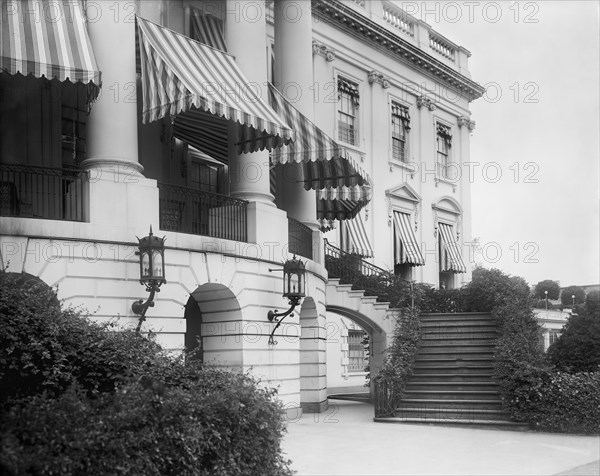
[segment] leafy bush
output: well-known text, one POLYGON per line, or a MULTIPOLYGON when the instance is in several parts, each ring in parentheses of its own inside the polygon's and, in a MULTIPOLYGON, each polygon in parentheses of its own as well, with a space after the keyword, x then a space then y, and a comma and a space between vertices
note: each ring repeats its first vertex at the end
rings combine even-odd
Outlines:
POLYGON ((534 289, 534 296, 539 299, 545 299, 546 297, 551 300, 555 300, 558 299, 560 292, 560 286, 557 281, 549 280, 545 280, 538 282, 534 289), (545 294, 547 290, 547 295, 545 294))
POLYGON ((0 418, 3 424, 0 440, 0 474, 70 475, 85 474, 203 475, 290 474, 289 463, 281 455, 280 440, 284 430, 282 405, 274 399, 275 390, 262 388, 251 376, 203 367, 197 360, 169 358, 155 342, 133 332, 112 332, 109 327, 93 324, 72 310, 61 311, 54 292, 24 285, 21 277, 0 272, 0 381, 1 395, 0 418))
POLYGON ((396 404, 401 398, 408 378, 411 374, 420 343, 420 322, 418 309, 408 308, 398 312, 397 323, 391 343, 387 350, 386 358, 381 369, 372 379, 375 383, 376 393, 385 393, 384 398, 376 397, 376 416, 383 416, 396 408, 396 404))
POLYGON ((561 302, 564 305, 569 307, 573 306, 573 296, 575 296, 574 301, 575 305, 584 303, 586 299, 586 295, 584 289, 578 286, 570 286, 563 289, 560 296, 561 302))
POLYGON ((585 301, 585 309, 589 315, 596 318, 600 318, 600 291, 590 291, 587 295, 585 301))
POLYGON ((536 428, 546 431, 573 433, 600 434, 600 372, 584 372, 571 374, 562 372, 540 372, 540 377, 534 409, 528 416, 528 420, 536 428))
POLYGON ((587 300, 583 308, 578 311, 579 315, 573 315, 569 317, 558 340, 553 343, 548 350, 548 357, 557 369, 570 372, 587 372, 600 371, 600 320, 595 311, 597 305, 593 299, 587 300))
POLYGON ((453 289, 449 290, 443 289, 436 289, 430 286, 422 286, 419 295, 419 306, 421 311, 425 313, 447 313, 462 312, 464 308, 464 291, 461 289, 453 289))
POLYGON ((473 270, 472 279, 462 290, 464 303, 464 312, 489 312, 498 307, 512 301, 528 301, 530 292, 529 287, 524 279, 519 277, 515 277, 508 275, 497 269, 486 269, 481 267, 477 267, 473 270))

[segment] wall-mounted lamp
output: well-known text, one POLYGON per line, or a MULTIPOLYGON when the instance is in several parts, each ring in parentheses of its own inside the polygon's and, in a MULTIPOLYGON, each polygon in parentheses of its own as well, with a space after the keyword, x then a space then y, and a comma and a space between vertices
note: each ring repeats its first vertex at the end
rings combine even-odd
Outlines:
MULTIPOLYGON (((275 310, 268 312, 268 318, 270 322, 274 321, 277 323, 270 335, 269 340, 269 345, 276 345, 277 343, 273 338, 275 332, 282 322, 284 318, 291 314, 298 305, 303 297, 305 297, 305 264, 294 255, 293 259, 285 262, 283 268, 283 297, 288 298, 290 307, 287 311, 280 313, 275 310)), ((272 269, 268 271, 276 271, 272 269)))
POLYGON ((161 238, 154 236, 150 227, 149 235, 142 238, 138 238, 139 244, 139 251, 135 254, 138 254, 140 259, 140 284, 145 285, 146 291, 151 293, 145 303, 141 299, 132 303, 132 311, 140 316, 136 331, 140 331, 142 323, 145 319, 145 315, 148 308, 154 306, 154 299, 155 293, 160 291, 160 286, 166 283, 165 275, 164 246, 165 237, 161 238))

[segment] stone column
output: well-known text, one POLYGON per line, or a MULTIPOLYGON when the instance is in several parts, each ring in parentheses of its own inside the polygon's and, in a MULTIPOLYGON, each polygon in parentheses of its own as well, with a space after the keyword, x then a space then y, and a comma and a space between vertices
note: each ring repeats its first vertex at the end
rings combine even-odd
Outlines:
POLYGON ((135 36, 135 22, 132 16, 132 2, 123 0, 111 2, 98 2, 88 5, 88 32, 99 69, 102 73, 102 91, 100 97, 92 105, 87 128, 87 158, 81 165, 90 172, 89 191, 89 221, 93 224, 105 225, 103 230, 113 239, 115 228, 128 228, 142 234, 152 223, 158 230, 158 191, 155 180, 146 180, 142 175, 143 169, 138 157, 138 125, 136 91, 137 86, 135 36))
MULTIPOLYGON (((275 85, 308 119, 313 120, 314 116, 312 53, 312 26, 310 2, 289 0, 275 0, 275 85)), ((300 343, 300 385, 302 410, 309 412, 320 412, 327 409, 326 379, 326 355, 325 314, 324 309, 315 308, 313 312, 309 312, 306 302, 300 315, 301 332, 300 343)), ((303 173, 296 176, 298 181, 288 181, 278 185, 284 187, 283 204, 289 215, 310 227, 313 231, 313 259, 320 261, 322 239, 316 219, 316 195, 314 191, 305 191, 303 181, 303 173)))
MULTIPOLYGON (((266 35, 265 8, 264 1, 249 2, 242 0, 227 0, 225 33, 228 52, 235 57, 236 64, 244 74, 248 81, 249 85, 238 85, 241 92, 247 87, 260 92, 264 101, 268 101, 267 89, 266 35)), ((274 196, 270 193, 269 170, 269 151, 260 151, 252 153, 238 154, 234 147, 231 147, 229 156, 231 179, 231 188, 230 192, 232 196, 274 207, 274 196)), ((237 141, 232 135, 236 127, 230 127, 230 147, 237 141)))
MULTIPOLYGON (((296 108, 310 120, 314 120, 313 78, 312 49, 312 30, 311 7, 310 2, 290 0, 275 0, 275 72, 275 86, 296 108)), ((279 185, 284 187, 282 198, 282 205, 287 211, 290 216, 302 222, 314 230, 318 230, 318 225, 316 221, 316 195, 314 191, 308 191, 304 190, 303 173, 294 174, 293 180, 289 180, 279 185)))
POLYGON ((471 226, 471 182, 473 179, 468 162, 470 161, 470 135, 475 127, 475 122, 466 117, 462 116, 457 119, 459 132, 460 146, 459 155, 456 159, 461 175, 459 186, 459 191, 460 203, 463 209, 460 244, 462 244, 461 250, 463 254, 463 259, 467 267, 467 273, 459 275, 460 284, 465 284, 471 280, 473 263, 473 252, 471 226))

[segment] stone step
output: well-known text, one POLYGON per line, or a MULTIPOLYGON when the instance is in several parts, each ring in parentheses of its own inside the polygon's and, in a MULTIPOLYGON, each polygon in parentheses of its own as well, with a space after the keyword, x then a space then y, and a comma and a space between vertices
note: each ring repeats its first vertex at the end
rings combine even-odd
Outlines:
POLYGON ((430 381, 413 381, 411 377, 406 385, 406 391, 435 391, 453 394, 457 392, 467 391, 476 392, 483 392, 487 394, 489 392, 498 392, 499 387, 497 382, 491 381, 443 381, 443 382, 428 380, 430 381))
POLYGON ((454 360, 477 359, 482 359, 487 358, 491 360, 493 359, 494 349, 492 348, 488 350, 479 350, 459 348, 450 349, 434 349, 430 348, 424 349, 422 347, 417 356, 418 361, 423 360, 454 359, 454 360))
POLYGON ((493 373, 491 372, 484 373, 480 372, 466 373, 460 373, 453 371, 454 372, 440 373, 419 373, 415 372, 409 377, 409 381, 412 383, 424 382, 422 383, 433 382, 487 382, 495 382, 493 378, 493 373))
POLYGON ((473 426, 483 428, 519 431, 527 431, 530 429, 528 424, 509 421, 497 420, 471 420, 449 419, 445 420, 441 419, 430 421, 428 419, 393 417, 375 417, 374 421, 378 422, 391 423, 429 424, 435 424, 447 426, 473 426))
POLYGON ((432 352, 458 353, 471 352, 481 352, 485 353, 488 352, 493 354, 495 349, 495 343, 492 341, 465 343, 447 343, 443 341, 421 341, 418 353, 426 354, 432 352))
POLYGON ((418 354, 415 359, 415 363, 414 368, 421 368, 425 367, 430 368, 460 368, 483 367, 492 367, 494 362, 493 355, 486 355, 483 357, 469 356, 458 358, 456 356, 448 357, 441 356, 437 354, 428 354, 425 356, 418 354))
POLYGON ((472 398, 454 399, 454 400, 435 398, 421 398, 417 399, 409 397, 405 397, 399 403, 399 407, 434 408, 459 409, 463 410, 478 409, 502 410, 502 404, 501 400, 480 399, 472 398))
POLYGON ((431 347, 436 346, 474 346, 495 347, 496 343, 496 339, 492 338, 435 338, 428 336, 422 336, 421 341, 421 346, 431 347))
POLYGON ((486 319, 481 321, 453 321, 449 322, 435 321, 424 321, 420 323, 421 329, 424 331, 432 329, 438 329, 441 331, 453 332, 451 331, 459 331, 463 329, 484 330, 497 331, 499 327, 496 322, 487 321, 486 319))
POLYGON ((452 400, 488 400, 501 402, 501 400, 497 389, 495 390, 454 390, 450 391, 442 390, 405 390, 404 395, 410 399, 429 399, 452 400))
POLYGON ((494 330, 480 330, 472 328, 459 329, 459 328, 451 331, 434 328, 428 329, 421 329, 421 338, 424 340, 445 340, 468 339, 487 339, 496 340, 499 334, 494 330))
POLYGON ((419 365, 413 365, 413 376, 424 376, 433 374, 436 375, 454 375, 467 376, 482 374, 488 374, 493 375, 493 366, 489 365, 469 365, 460 367, 456 365, 442 366, 444 365, 419 365))
POLYGON ((446 408, 441 405, 433 407, 419 406, 399 406, 395 412, 395 417, 403 417, 436 420, 458 419, 463 420, 496 420, 510 421, 508 414, 501 409, 464 408, 446 408))
POLYGON ((487 319, 494 320, 490 313, 474 312, 468 312, 466 313, 424 313, 420 315, 421 319, 429 321, 433 320, 442 319, 464 320, 481 319, 487 319))

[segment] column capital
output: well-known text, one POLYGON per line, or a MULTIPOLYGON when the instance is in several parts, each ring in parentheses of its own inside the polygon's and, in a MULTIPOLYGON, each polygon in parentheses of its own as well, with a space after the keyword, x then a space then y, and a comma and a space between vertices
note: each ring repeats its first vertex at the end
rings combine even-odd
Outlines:
POLYGON ((461 127, 465 126, 467 127, 469 131, 473 131, 475 128, 476 122, 469 119, 468 117, 464 116, 459 116, 457 119, 458 126, 461 127))
POLYGON ((373 84, 374 83, 379 83, 385 89, 389 88, 391 85, 390 78, 385 76, 381 73, 377 71, 373 70, 372 70, 368 72, 368 79, 369 83, 373 84))
POLYGON ((324 44, 316 40, 312 40, 312 49, 313 55, 319 55, 324 56, 327 62, 333 62, 336 58, 336 54, 335 50, 328 47, 324 44))
POLYGON ((424 106, 431 111, 434 111, 437 107, 433 100, 423 95, 417 97, 417 106, 419 109, 423 107, 424 106))

